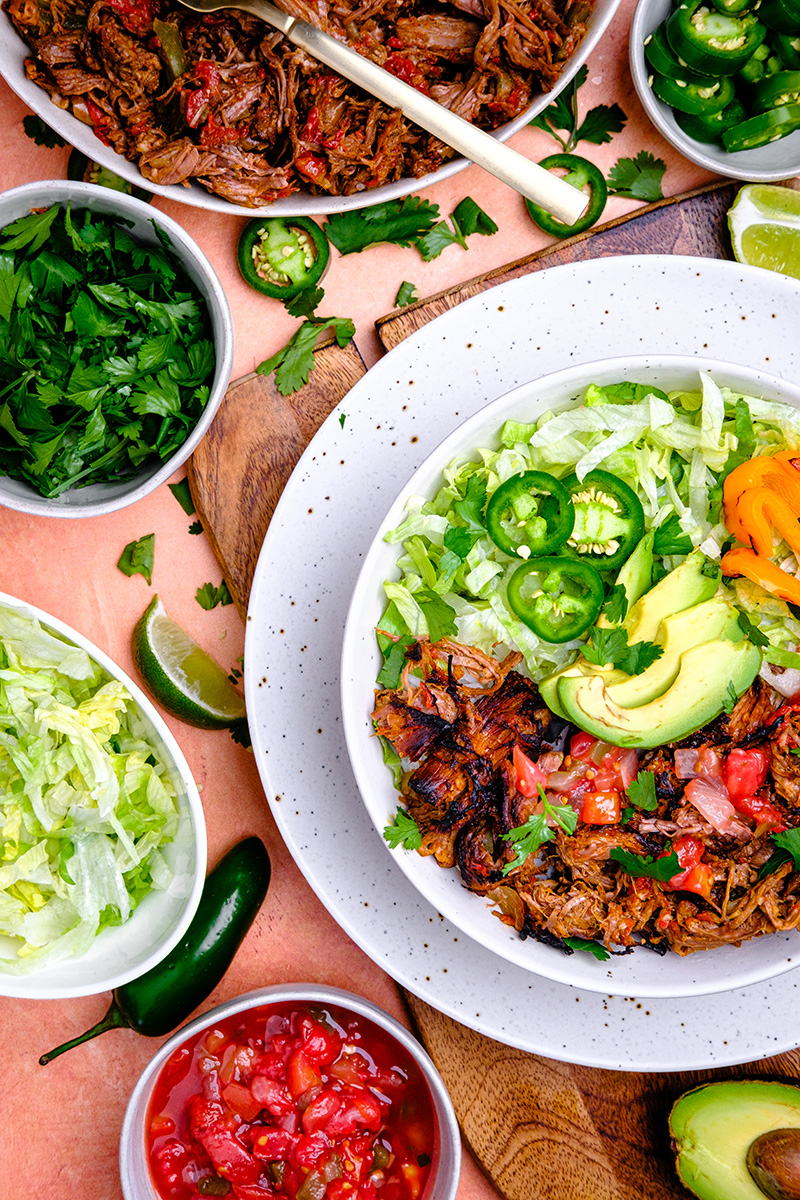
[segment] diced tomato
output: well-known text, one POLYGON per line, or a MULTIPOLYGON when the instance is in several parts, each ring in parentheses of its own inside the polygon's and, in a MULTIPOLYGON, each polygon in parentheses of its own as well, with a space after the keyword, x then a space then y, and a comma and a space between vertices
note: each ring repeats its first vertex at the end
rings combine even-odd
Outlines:
POLYGON ((152 1119, 149 1126, 149 1131, 152 1136, 160 1136, 174 1132, 176 1127, 173 1119, 165 1114, 159 1114, 152 1119))
POLYGON ((324 157, 307 152, 295 156, 295 166, 298 172, 313 182, 320 184, 327 179, 328 171, 327 161, 324 157))
POLYGON ((256 1183, 261 1175, 261 1165, 246 1149, 232 1131, 216 1125, 204 1134, 201 1140, 203 1147, 211 1160, 217 1172, 232 1183, 256 1183))
POLYGON ((547 787, 547 777, 541 769, 516 743, 513 749, 512 761, 516 788, 523 796, 531 798, 538 796, 538 787, 547 787))
POLYGON ((332 1140, 321 1130, 310 1134, 301 1135, 298 1139, 294 1151, 294 1159, 297 1165, 306 1170, 310 1170, 318 1166, 320 1162, 328 1156, 333 1146, 332 1140))
POLYGON ((580 759, 588 758, 597 740, 598 739, 582 731, 572 737, 570 741, 570 753, 573 758, 580 759))
POLYGON ((743 749, 735 748, 730 751, 725 762, 725 780, 729 796, 735 806, 738 799, 753 797, 766 781, 769 765, 769 754, 763 749, 743 749))
POLYGON ((392 54, 385 61, 384 68, 392 74, 421 92, 428 95, 428 84, 424 72, 406 56, 398 54, 392 54))
POLYGON ((310 1016, 306 1015, 299 1020, 299 1031, 302 1038, 305 1052, 311 1060, 319 1064, 333 1063, 340 1055, 342 1048, 342 1037, 333 1030, 328 1029, 321 1023, 310 1016))
POLYGON ((190 1149, 174 1137, 157 1147, 152 1156, 151 1160, 157 1184, 162 1195, 181 1200, 190 1193, 183 1182, 183 1171, 190 1162, 192 1157, 190 1149))
POLYGON ((302 1125, 305 1132, 312 1133, 319 1129, 325 1129, 332 1118, 343 1106, 343 1101, 340 1094, 332 1089, 326 1088, 306 1107, 302 1117, 302 1125))
POLYGON ((366 1059, 356 1050, 355 1052, 344 1052, 331 1067, 329 1073, 334 1077, 344 1082, 356 1084, 362 1083, 369 1073, 370 1067, 366 1059))
POLYGON ((733 801, 735 809, 756 821, 758 825, 768 825, 772 832, 783 832, 786 828, 786 821, 783 813, 772 803, 761 797, 751 795, 737 798, 733 801))
POLYGON ((619 823, 621 812, 620 795, 618 791, 591 791, 584 797, 581 818, 585 824, 598 825, 607 825, 619 823))
POLYGON ((98 106, 91 99, 87 98, 86 103, 88 113, 92 122, 95 134, 102 143, 107 146, 111 144, 108 135, 111 125, 111 118, 98 106))
POLYGON ((188 1107, 189 1126, 193 1137, 197 1140, 201 1141, 206 1132, 220 1123, 225 1113, 221 1103, 199 1095, 191 1098, 188 1107))
POLYGON ((252 1122, 264 1106, 254 1096, 251 1089, 233 1080, 222 1091, 222 1098, 231 1110, 241 1117, 244 1122, 252 1122))
POLYGON ((253 1153, 258 1157, 266 1161, 286 1161, 292 1152, 298 1139, 284 1130, 274 1129, 266 1129, 255 1138, 253 1145, 253 1153))
POLYGON ((149 32, 157 9, 153 0, 110 0, 110 7, 119 17, 122 23, 129 32, 138 36, 143 36, 149 32))
MULTIPOLYGON (((705 849, 704 843, 700 839, 687 835, 674 840, 672 847, 683 870, 662 885, 666 890, 673 891, 679 890, 696 892, 709 900, 713 883, 713 875, 709 865, 701 862, 705 849)), ((670 852, 666 852, 659 857, 664 857, 670 852)))
POLYGON ((287 1082, 289 1090, 295 1097, 300 1096, 312 1088, 321 1086, 322 1082, 321 1074, 312 1061, 305 1049, 299 1049, 291 1057, 287 1065, 287 1082))
POLYGON ((278 1082, 261 1075, 254 1075, 251 1085, 252 1093, 256 1100, 274 1116, 278 1117, 294 1111, 294 1101, 287 1088, 278 1082))
MULTIPOLYGON (((706 899, 710 899, 713 882, 712 870, 708 864, 702 863, 691 868, 682 874, 679 886, 680 890, 689 891, 699 894, 706 899)), ((675 879, 670 886, 675 887, 675 879)))

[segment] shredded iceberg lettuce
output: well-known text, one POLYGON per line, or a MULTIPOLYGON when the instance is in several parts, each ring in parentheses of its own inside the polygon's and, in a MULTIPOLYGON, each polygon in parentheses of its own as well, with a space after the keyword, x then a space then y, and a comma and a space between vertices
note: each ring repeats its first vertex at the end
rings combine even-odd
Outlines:
POLYGON ((136 704, 122 684, 109 678, 85 651, 58 637, 24 612, 0 604, 0 970, 22 975, 52 960, 85 952, 102 929, 126 921, 147 891, 167 888, 173 877, 161 851, 178 830, 179 814, 175 790, 136 704))
MULTIPOLYGON (((561 667, 575 657, 580 642, 557 645, 541 641, 515 617, 505 600, 507 580, 519 564, 496 547, 482 527, 481 514, 487 498, 509 476, 527 470, 545 470, 560 479, 574 473, 581 479, 595 467, 615 473, 637 492, 644 509, 646 530, 656 529, 676 518, 681 532, 710 558, 719 561, 729 535, 721 520, 722 478, 739 461, 800 443, 800 412, 790 406, 736 393, 700 372, 697 391, 666 394, 658 389, 624 382, 610 387, 590 386, 581 404, 560 413, 548 411, 532 422, 507 421, 498 432, 495 446, 476 448, 470 461, 458 458, 443 469, 443 485, 434 497, 411 496, 403 523, 386 534, 386 541, 403 547, 398 560, 399 577, 384 584, 391 610, 393 637, 447 636, 500 656, 518 649, 534 679, 561 667), (449 624, 442 626, 442 605, 427 610, 426 600, 438 595, 451 615, 449 624), (436 627, 431 629, 428 611, 435 617, 436 627)), ((763 591, 745 580, 724 580, 723 586, 765 639, 764 658, 781 665, 800 665, 800 623, 785 602, 770 599, 765 605, 763 591)), ((800 576, 800 565, 784 543, 776 552, 783 568, 800 576)), ((659 554, 661 570, 673 569, 684 555, 659 554)), ((390 639, 378 637, 385 655, 391 650, 390 639)))

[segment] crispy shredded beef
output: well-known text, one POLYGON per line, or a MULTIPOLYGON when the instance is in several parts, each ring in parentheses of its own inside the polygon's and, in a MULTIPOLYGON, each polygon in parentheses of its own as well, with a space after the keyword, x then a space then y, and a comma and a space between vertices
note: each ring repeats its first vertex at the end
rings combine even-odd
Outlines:
MULTIPOLYGON (((800 706, 789 705, 758 678, 732 709, 679 744, 640 754, 639 769, 654 773, 657 804, 655 811, 636 811, 619 825, 578 824, 573 835, 554 828, 555 837, 510 870, 516 851, 503 835, 525 823, 542 805, 517 791, 511 757, 516 744, 533 760, 566 747, 572 732, 544 706, 535 684, 515 670, 518 653, 500 662, 455 643, 420 641, 407 648, 408 665, 400 688, 377 692, 373 716, 376 732, 388 740, 407 763, 400 798, 422 832, 422 855, 434 855, 439 865, 458 868, 466 888, 491 900, 499 917, 521 935, 564 947, 566 938, 601 940, 612 953, 628 952, 635 945, 685 954, 800 926, 800 876, 790 861, 758 877, 776 848, 768 826, 744 815, 736 818, 750 832, 746 838, 719 833, 684 794, 687 780, 676 771, 675 749, 700 749, 716 763, 733 748, 761 747, 769 757, 769 773, 757 795, 779 811, 783 829, 800 825, 800 706), (611 853, 614 848, 655 859, 669 851, 675 837, 700 838, 711 882, 709 898, 627 873, 611 853)), ((561 770, 569 770, 570 754, 565 755, 561 770)), ((580 819, 582 800, 573 801, 580 819)))
MULTIPOLYGON (((161 186, 196 181, 233 203, 256 208, 301 189, 316 194, 347 195, 437 170, 454 152, 299 49, 257 19, 237 10, 199 16, 161 0, 3 0, 3 7, 30 49, 25 72, 62 108, 68 108, 105 143, 136 164, 146 178, 161 186), (172 25, 181 38, 184 60, 179 76, 153 25, 154 19, 172 25)), ((283 0, 282 8, 331 34, 473 123, 492 130, 521 114, 537 94, 551 89, 568 57, 584 37, 594 0, 377 0, 318 2, 283 0)))

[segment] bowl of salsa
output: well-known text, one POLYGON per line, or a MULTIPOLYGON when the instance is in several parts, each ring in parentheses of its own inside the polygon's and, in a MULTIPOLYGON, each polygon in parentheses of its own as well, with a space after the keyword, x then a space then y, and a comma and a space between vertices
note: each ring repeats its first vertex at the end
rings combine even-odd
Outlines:
POLYGON ((437 1070, 417 1040, 402 1024, 368 1000, 340 989, 305 984, 274 986, 246 994, 203 1014, 176 1032, 155 1055, 136 1084, 127 1108, 120 1144, 120 1173, 125 1200, 198 1200, 210 1196, 228 1196, 232 1200, 456 1200, 460 1170, 460 1136, 452 1104, 437 1070))

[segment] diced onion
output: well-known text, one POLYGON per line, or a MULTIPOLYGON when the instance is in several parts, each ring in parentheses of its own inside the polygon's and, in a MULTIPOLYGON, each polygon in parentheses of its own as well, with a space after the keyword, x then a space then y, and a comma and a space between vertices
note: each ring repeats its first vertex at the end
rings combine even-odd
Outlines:
POLYGON ((765 661, 761 665, 759 674, 773 689, 787 698, 792 698, 800 692, 800 668, 777 668, 765 661))

